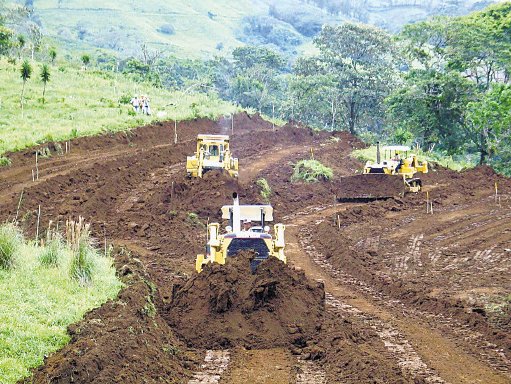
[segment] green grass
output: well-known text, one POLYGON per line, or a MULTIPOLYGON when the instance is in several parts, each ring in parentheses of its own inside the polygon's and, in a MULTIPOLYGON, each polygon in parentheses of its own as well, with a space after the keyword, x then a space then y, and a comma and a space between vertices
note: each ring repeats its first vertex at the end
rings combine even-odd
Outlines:
POLYGON ((58 267, 41 266, 40 254, 46 250, 24 242, 15 253, 15 267, 10 270, 0 270, 0 384, 14 383, 30 374, 30 369, 42 365, 44 356, 56 351, 69 342, 69 336, 66 331, 67 326, 80 320, 86 312, 116 296, 121 287, 121 283, 116 277, 111 259, 101 256, 95 252, 89 256, 95 261, 90 284, 84 285, 70 277, 71 252, 62 246, 58 267))
MULTIPOLYGON (((20 150, 42 142, 62 140, 78 136, 94 135, 99 133, 125 130, 159 120, 168 120, 172 119, 187 120, 199 117, 204 117, 213 119, 236 111, 236 107, 215 97, 202 94, 185 94, 181 92, 164 90, 133 82, 118 74, 84 71, 70 67, 64 67, 64 72, 59 71, 57 67, 51 67, 51 80, 47 86, 44 105, 42 101, 43 84, 38 80, 41 65, 33 62, 34 72, 31 79, 27 81, 25 94, 26 100, 23 115, 20 106, 20 97, 22 86, 18 65, 9 64, 5 59, 0 59, 0 156, 6 152, 20 150), (152 116, 130 115, 131 106, 118 103, 123 96, 130 96, 136 94, 147 94, 151 100, 152 116)), ((0 164, 9 165, 4 155, 0 160, 0 164)))
MULTIPOLYGON (((419 161, 426 161, 429 163, 434 163, 453 170, 459 171, 465 169, 472 168, 477 165, 477 160, 475 156, 471 157, 467 155, 457 157, 449 156, 434 152, 433 153, 429 153, 421 151, 410 151, 418 156, 419 161)), ((354 150, 351 155, 355 158, 363 162, 370 161, 376 161, 376 146, 371 146, 364 149, 354 150)))
POLYGON ((295 181, 313 182, 322 181, 326 181, 330 180, 333 176, 333 172, 331 168, 325 166, 320 162, 316 160, 299 160, 294 166, 294 171, 291 180, 297 182, 295 181))
POLYGON ((260 192, 261 195, 265 201, 269 201, 272 191, 270 186, 268 182, 265 178, 261 178, 256 181, 256 185, 260 187, 261 191, 260 192))

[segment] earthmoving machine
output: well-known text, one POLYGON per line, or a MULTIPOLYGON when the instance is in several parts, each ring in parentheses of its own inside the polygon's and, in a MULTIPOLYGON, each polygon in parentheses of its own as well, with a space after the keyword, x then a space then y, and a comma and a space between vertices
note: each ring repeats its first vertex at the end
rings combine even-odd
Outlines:
POLYGON ((238 159, 233 157, 230 150, 230 141, 228 135, 217 135, 199 134, 197 137, 197 148, 195 154, 192 156, 188 156, 186 166, 188 177, 197 177, 202 178, 206 171, 215 169, 227 171, 231 176, 236 177, 238 176, 238 159))
POLYGON ((417 172, 428 173, 428 165, 426 161, 420 162, 415 154, 409 154, 410 148, 406 146, 387 146, 380 148, 380 144, 377 142, 377 157, 376 162, 369 161, 364 165, 363 175, 345 177, 341 178, 339 192, 337 198, 338 201, 367 201, 390 198, 395 196, 404 195, 405 192, 419 192, 422 187, 422 183, 421 179, 415 176, 417 172), (381 151, 385 152, 382 159, 381 151))
POLYGON ((210 223, 207 228, 208 239, 206 249, 206 254, 198 254, 196 261, 196 272, 201 272, 204 266, 209 263, 225 264, 230 257, 235 257, 241 250, 253 250, 256 256, 251 262, 250 267, 253 273, 258 264, 270 257, 276 257, 286 264, 286 258, 284 253, 285 243, 284 238, 285 224, 274 224, 274 235, 270 235, 270 228, 267 223, 273 221, 273 209, 271 205, 240 205, 238 194, 233 193, 233 204, 221 207, 222 219, 229 220, 229 225, 225 227, 225 233, 220 233, 220 223, 210 223), (252 225, 253 221, 257 225, 252 225))

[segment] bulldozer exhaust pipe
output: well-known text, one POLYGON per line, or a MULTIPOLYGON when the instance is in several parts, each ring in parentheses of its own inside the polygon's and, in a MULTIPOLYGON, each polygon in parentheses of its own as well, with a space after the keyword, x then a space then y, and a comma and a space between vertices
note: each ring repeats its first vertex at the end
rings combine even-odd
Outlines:
POLYGON ((239 197, 236 191, 233 194, 233 203, 232 214, 233 220, 232 224, 233 232, 240 232, 241 230, 240 208, 239 203, 239 197))
POLYGON ((381 153, 380 148, 380 144, 379 140, 376 144, 377 149, 376 156, 377 164, 380 164, 381 162, 381 153))

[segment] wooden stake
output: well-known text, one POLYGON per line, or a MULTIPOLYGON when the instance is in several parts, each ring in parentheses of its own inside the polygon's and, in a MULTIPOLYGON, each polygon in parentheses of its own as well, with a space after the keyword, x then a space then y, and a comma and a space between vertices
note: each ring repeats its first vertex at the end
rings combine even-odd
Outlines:
POLYGON ((498 185, 496 181, 494 185, 495 189, 495 203, 499 202, 498 201, 498 185))
POLYGON ((106 223, 104 223, 104 252, 106 258, 107 255, 107 245, 106 228, 106 223))
POLYGON ((426 200, 427 204, 427 212, 425 213, 429 213, 429 191, 427 191, 426 194, 427 202, 426 200))
POLYGON ((310 148, 311 160, 314 160, 314 155, 313 148, 310 148))
POLYGON ((337 222, 339 230, 340 230, 341 226, 340 219, 340 215, 337 215, 337 222))
POLYGON ((174 191, 174 181, 172 181, 171 188, 171 200, 173 199, 174 191))
POLYGON ((275 128, 274 120, 275 118, 275 107, 273 102, 272 104, 272 129, 274 132, 275 128))
POLYGON ((177 120, 175 120, 174 123, 174 144, 177 144, 178 139, 177 132, 177 120))
POLYGON ((32 170, 32 180, 34 183, 35 180, 35 176, 33 168, 32 170))
POLYGON ((38 172, 39 174, 38 169, 38 151, 36 151, 36 180, 38 180, 38 172))
POLYGON ((41 213, 41 205, 39 205, 38 208, 38 212, 36 228, 36 243, 38 242, 39 232, 40 217, 41 213))
POLYGON ((67 155, 68 151, 68 143, 66 140, 65 145, 65 152, 67 155))
POLYGON ((24 193, 24 189, 23 189, 20 195, 19 203, 18 203, 16 215, 15 219, 15 223, 17 223, 19 212, 23 196, 24 193))

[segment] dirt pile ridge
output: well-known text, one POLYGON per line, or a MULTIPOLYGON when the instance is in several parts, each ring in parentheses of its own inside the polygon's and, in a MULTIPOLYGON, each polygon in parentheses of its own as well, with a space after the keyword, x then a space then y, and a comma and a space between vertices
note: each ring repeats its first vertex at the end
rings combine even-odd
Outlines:
POLYGON ((253 256, 253 252, 241 252, 237 257, 229 259, 225 266, 217 265, 209 265, 199 274, 195 274, 182 286, 175 286, 173 300, 165 316, 173 326, 177 334, 189 344, 196 347, 215 348, 242 346, 250 348, 264 348, 294 345, 302 348, 320 330, 324 305, 324 289, 322 283, 310 282, 303 273, 290 268, 273 256, 260 264, 253 275, 248 264, 253 256))
POLYGON ((177 340, 168 325, 157 312, 154 302, 157 294, 156 287, 150 282, 142 264, 129 253, 121 249, 115 251, 116 266, 126 286, 120 293, 117 299, 109 302, 87 314, 84 320, 69 326, 68 331, 71 336, 71 342, 61 350, 45 359, 45 364, 33 373, 33 377, 24 381, 28 383, 105 383, 178 382, 189 374, 186 368, 194 366, 196 357, 188 352, 181 342, 177 340))

